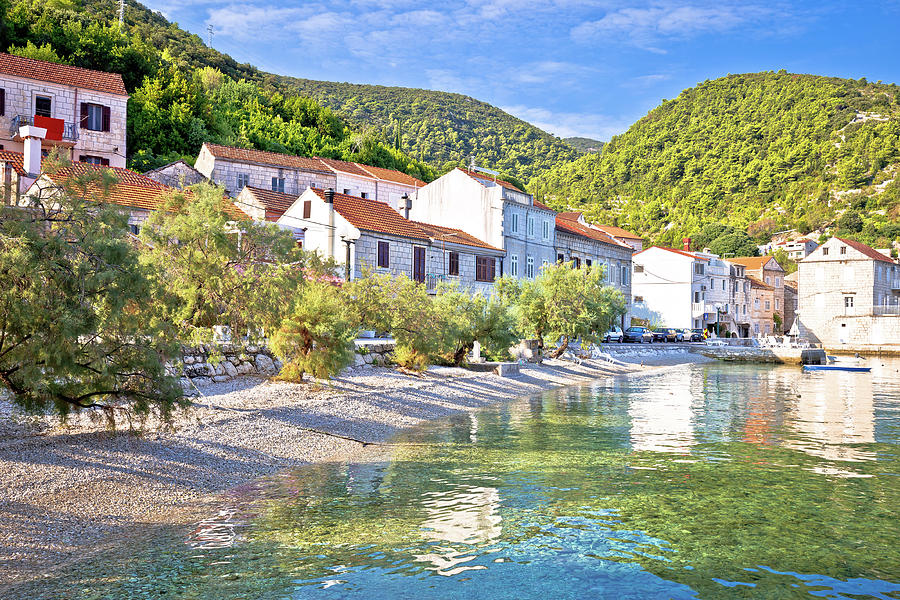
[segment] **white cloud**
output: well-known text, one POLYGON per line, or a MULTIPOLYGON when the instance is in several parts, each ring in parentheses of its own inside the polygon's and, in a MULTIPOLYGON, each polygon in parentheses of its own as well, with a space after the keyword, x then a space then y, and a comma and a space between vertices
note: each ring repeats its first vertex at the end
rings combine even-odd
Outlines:
POLYGON ((591 113, 554 112, 544 108, 514 105, 499 107, 503 110, 538 127, 543 130, 561 137, 581 136, 604 141, 609 140, 612 136, 622 133, 631 125, 632 121, 601 114, 591 113))

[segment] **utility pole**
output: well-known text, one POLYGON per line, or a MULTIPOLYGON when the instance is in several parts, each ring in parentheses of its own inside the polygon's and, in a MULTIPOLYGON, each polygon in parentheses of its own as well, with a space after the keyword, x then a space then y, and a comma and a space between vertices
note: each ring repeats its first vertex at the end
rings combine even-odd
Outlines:
POLYGON ((118 15, 118 20, 121 29, 124 24, 124 14, 125 0, 119 0, 118 15))
POLYGON ((207 43, 207 47, 212 48, 213 27, 212 24, 208 24, 207 29, 208 34, 207 43))

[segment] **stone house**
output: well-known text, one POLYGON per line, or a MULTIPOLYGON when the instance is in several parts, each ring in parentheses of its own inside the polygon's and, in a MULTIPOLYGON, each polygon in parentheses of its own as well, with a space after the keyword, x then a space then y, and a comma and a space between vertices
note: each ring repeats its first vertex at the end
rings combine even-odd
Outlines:
POLYGON ((441 281, 452 282, 472 291, 491 291, 504 252, 458 229, 411 221, 384 203, 373 199, 351 196, 310 187, 275 221, 282 227, 303 232, 305 249, 318 252, 324 257, 333 257, 340 266, 341 274, 350 279, 358 278, 367 270, 395 275, 405 275, 433 290, 441 281))
MULTIPOLYGON (((39 131, 44 144, 44 149, 57 148, 68 160, 120 167, 126 166, 126 121, 128 96, 121 75, 31 59, 0 53, 0 150, 24 153, 25 140, 21 127, 32 127, 39 131)), ((33 171, 28 173, 32 180, 39 174, 33 171)))
POLYGON ((246 186, 299 196, 308 188, 333 189, 340 193, 388 203, 396 210, 400 209, 402 195, 413 196, 417 190, 425 185, 423 181, 398 171, 331 159, 301 156, 203 143, 194 168, 218 185, 224 187, 228 196, 235 196, 246 186))
POLYGON ((826 348, 858 351, 900 351, 900 264, 888 256, 862 243, 842 238, 831 238, 799 263, 798 327, 801 337, 824 344, 826 348))
POLYGON ((266 221, 276 222, 297 199, 299 195, 276 192, 268 189, 262 189, 251 186, 245 186, 234 200, 234 205, 256 221, 266 221))
POLYGON ((772 247, 773 250, 783 250, 789 258, 795 261, 801 260, 813 252, 819 245, 815 242, 807 238, 801 238, 794 240, 788 240, 775 243, 772 247))
POLYGON ((632 247, 636 253, 643 250, 643 239, 639 236, 624 229, 616 226, 604 225, 592 225, 592 226, 616 240, 632 247))
POLYGON ((772 286, 751 275, 747 277, 750 283, 751 297, 751 313, 752 335, 756 337, 780 334, 782 332, 776 330, 774 305, 776 300, 776 289, 772 286))
POLYGON ((622 292, 626 303, 626 313, 623 317, 621 325, 630 324, 632 255, 634 251, 633 247, 617 240, 587 223, 582 213, 576 212, 565 212, 555 215, 557 263, 571 261, 577 266, 586 266, 603 265, 605 269, 606 281, 622 292))
POLYGON ((207 181, 205 176, 183 160, 179 160, 146 172, 145 171, 144 175, 163 184, 173 188, 180 189, 207 181))
POLYGON ((514 185, 486 174, 457 168, 420 189, 411 202, 410 218, 422 222, 457 228, 493 247, 506 251, 506 259, 500 262, 497 274, 531 279, 537 276, 541 267, 556 262, 556 213, 514 185))
POLYGON ((761 282, 773 287, 773 296, 772 305, 773 313, 779 315, 776 320, 776 329, 772 333, 778 336, 791 327, 791 323, 786 323, 784 305, 785 300, 784 283, 785 271, 772 256, 761 256, 759 257, 740 257, 727 259, 728 263, 744 266, 748 276, 756 277, 761 282), (780 325, 777 324, 780 320, 780 325))

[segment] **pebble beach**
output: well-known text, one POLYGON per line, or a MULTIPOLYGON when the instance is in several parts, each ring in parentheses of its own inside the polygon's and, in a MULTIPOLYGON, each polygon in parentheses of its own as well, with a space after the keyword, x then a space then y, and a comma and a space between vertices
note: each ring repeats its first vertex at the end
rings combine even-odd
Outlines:
POLYGON ((558 387, 608 377, 642 373, 669 365, 701 361, 702 357, 685 353, 640 353, 626 359, 573 361, 551 360, 522 366, 520 375, 505 377, 453 368, 433 368, 419 375, 369 365, 349 369, 333 381, 292 384, 247 377, 202 387, 190 408, 178 413, 169 427, 148 421, 139 429, 109 430, 105 423, 83 414, 63 425, 51 418, 22 415, 0 399, 0 587, 0 598, 4 587, 39 577, 85 558, 85 553, 128 536, 133 529, 196 522, 223 492, 262 476, 319 461, 343 460, 389 440, 397 432, 421 422, 558 387))

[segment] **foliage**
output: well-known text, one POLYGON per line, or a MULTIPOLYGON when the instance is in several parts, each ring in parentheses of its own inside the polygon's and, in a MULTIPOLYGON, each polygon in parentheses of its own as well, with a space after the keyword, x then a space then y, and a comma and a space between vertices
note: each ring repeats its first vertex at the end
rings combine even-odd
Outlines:
POLYGON ((513 304, 521 330, 528 335, 534 335, 543 347, 545 339, 561 343, 551 357, 560 356, 571 340, 580 339, 584 342, 599 343, 605 333, 626 310, 622 293, 611 286, 604 285, 604 270, 602 266, 574 268, 571 262, 543 267, 538 277, 533 280, 517 280, 504 277, 497 283, 499 296, 513 304))
POLYGON ((787 275, 795 272, 798 270, 798 266, 797 262, 791 259, 783 249, 779 248, 774 251, 772 255, 782 268, 787 275))
POLYGON ((310 280, 304 285, 291 310, 269 341, 269 346, 284 364, 279 377, 289 381, 302 382, 304 373, 309 373, 316 378, 323 379, 334 376, 353 362, 354 340, 357 330, 349 314, 340 289, 329 283, 310 280))
POLYGON ((529 189, 558 210, 568 206, 585 211, 591 220, 611 222, 649 235, 656 244, 677 245, 682 237, 698 233, 706 222, 719 222, 743 230, 754 227, 750 234, 760 240, 762 233, 795 228, 805 234, 833 224, 844 209, 868 199, 864 209, 857 208, 863 223, 850 223, 860 234, 861 241, 877 244, 878 238, 893 240, 900 195, 889 189, 900 160, 900 110, 897 86, 834 78, 790 74, 783 71, 730 76, 702 83, 658 107, 603 147, 603 153, 587 155, 531 180, 529 189), (847 189, 861 190, 858 194, 838 194, 847 189))
MULTIPOLYGON (((179 381, 166 373, 165 360, 178 352, 170 331, 161 320, 153 301, 156 291, 128 238, 127 213, 103 200, 111 179, 94 173, 63 187, 47 184, 25 209, 0 205, 0 344, 0 387, 10 393, 12 400, 29 411, 40 412, 52 409, 64 418, 71 412, 86 408, 102 408, 112 425, 118 412, 143 416, 155 411, 164 419, 183 401, 179 381), (78 192, 88 188, 100 190, 93 198, 78 192)), ((48 172, 55 167, 45 162, 48 172)))
POLYGON ((496 296, 485 296, 481 294, 473 294, 456 286, 446 286, 438 289, 434 299, 435 314, 441 321, 441 336, 438 354, 443 360, 456 366, 462 364, 466 357, 472 350, 476 341, 480 343, 485 353, 490 356, 508 356, 510 347, 516 342, 514 318, 509 307, 496 296))
POLYGON ((303 278, 302 256, 290 234, 269 223, 255 223, 249 220, 237 221, 228 213, 220 189, 204 184, 183 193, 177 193, 168 199, 161 209, 151 214, 141 230, 140 238, 144 243, 142 262, 151 268, 160 287, 167 291, 163 303, 167 318, 178 326, 185 341, 200 342, 211 339, 213 326, 228 326, 233 334, 254 337, 279 326, 303 278))
POLYGON ((20 47, 12 46, 8 49, 8 53, 14 55, 54 63, 65 64, 66 61, 60 58, 56 52, 48 43, 38 47, 29 39, 26 45, 20 47))
POLYGON ((734 227, 717 223, 704 225, 691 239, 692 247, 696 249, 708 248, 715 254, 722 256, 758 256, 758 250, 757 245, 747 233, 734 227))
POLYGON ((568 137, 563 139, 564 142, 576 149, 586 153, 597 153, 601 152, 605 142, 585 137, 568 137))

